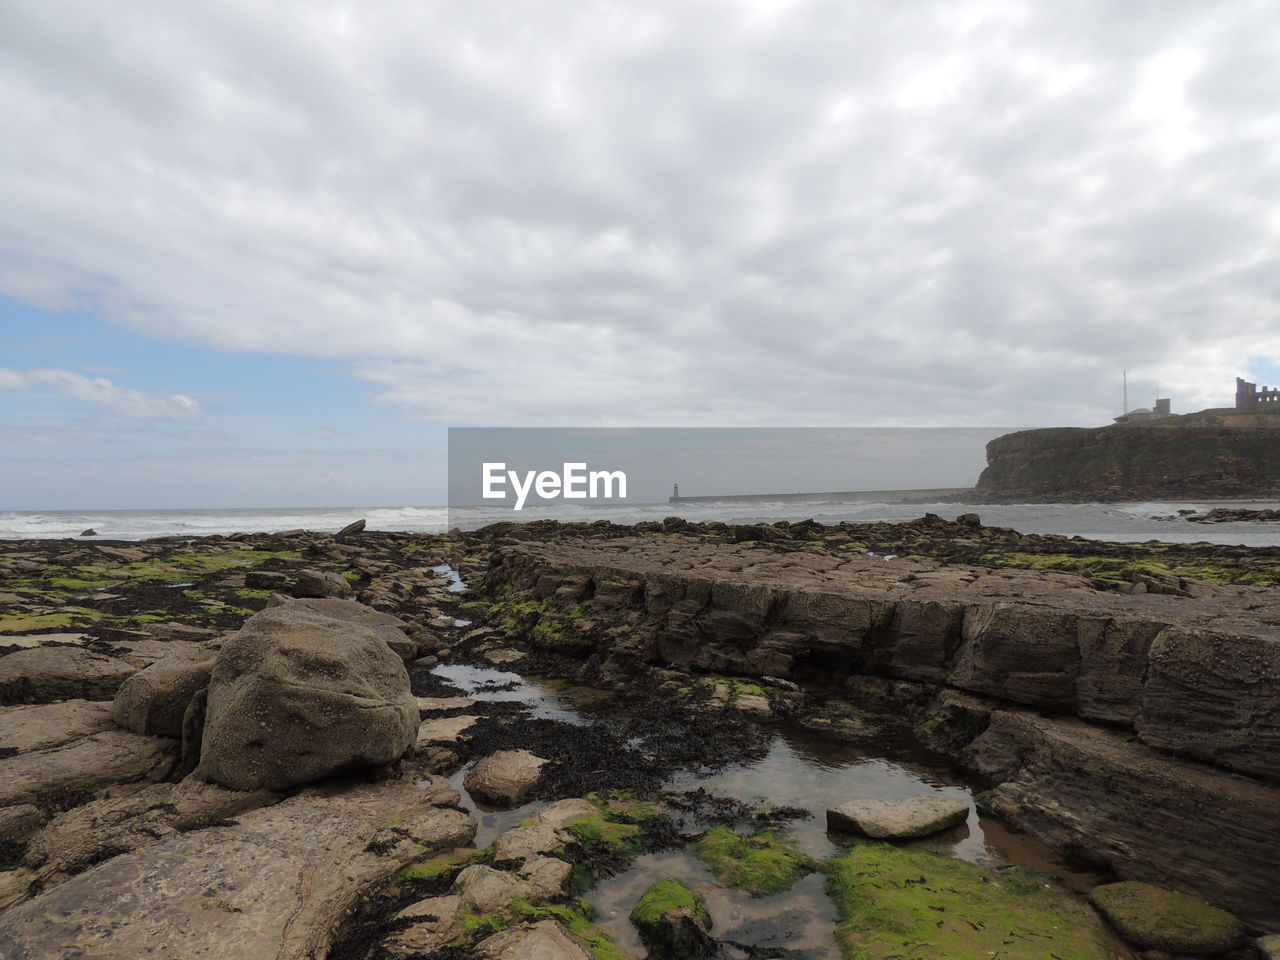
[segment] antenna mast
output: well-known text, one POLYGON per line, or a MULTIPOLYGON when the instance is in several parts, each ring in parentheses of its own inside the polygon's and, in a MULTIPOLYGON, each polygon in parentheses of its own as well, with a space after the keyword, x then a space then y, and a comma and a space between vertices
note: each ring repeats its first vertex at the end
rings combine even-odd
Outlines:
POLYGON ((1127 368, 1122 371, 1123 385, 1123 405, 1122 414, 1128 414, 1127 387, 1127 368))

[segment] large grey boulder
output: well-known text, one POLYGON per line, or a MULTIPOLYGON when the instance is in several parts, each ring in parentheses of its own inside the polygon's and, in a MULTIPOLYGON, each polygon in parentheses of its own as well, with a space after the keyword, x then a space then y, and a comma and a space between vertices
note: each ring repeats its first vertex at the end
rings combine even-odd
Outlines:
MULTIPOLYGON (((285 605, 297 605, 332 618, 362 625, 371 629, 381 637, 388 646, 406 662, 414 660, 418 654, 419 644, 406 635, 409 625, 404 621, 390 614, 376 610, 365 604, 345 599, 333 598, 308 597, 285 602, 285 605)), ((269 607, 282 605, 278 603, 268 603, 269 607)))
POLYGON ((892 801, 872 800, 850 802, 827 811, 827 822, 830 829, 854 833, 877 839, 901 839, 926 836, 949 828, 964 822, 969 817, 969 802, 961 797, 939 794, 892 801))
POLYGON ((130 677, 117 692, 111 711, 112 719, 116 724, 137 733, 181 737, 184 713, 196 693, 208 685, 218 650, 207 647, 194 647, 173 653, 130 677))
POLYGON ((294 603, 256 613, 224 645, 215 664, 208 689, 206 713, 198 775, 234 789, 287 789, 339 771, 385 765, 398 759, 415 745, 419 714, 403 663, 372 628, 334 618, 294 603))

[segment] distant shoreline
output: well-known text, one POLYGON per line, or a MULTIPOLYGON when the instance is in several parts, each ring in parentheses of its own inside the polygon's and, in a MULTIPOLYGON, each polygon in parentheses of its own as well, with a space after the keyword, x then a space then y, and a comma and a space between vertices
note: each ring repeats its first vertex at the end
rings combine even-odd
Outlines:
POLYGON ((673 496, 668 498, 668 504, 695 503, 778 502, 812 502, 816 501, 905 503, 922 502, 941 502, 940 498, 961 496, 974 493, 972 488, 921 488, 917 489, 869 490, 840 492, 794 493, 673 496))

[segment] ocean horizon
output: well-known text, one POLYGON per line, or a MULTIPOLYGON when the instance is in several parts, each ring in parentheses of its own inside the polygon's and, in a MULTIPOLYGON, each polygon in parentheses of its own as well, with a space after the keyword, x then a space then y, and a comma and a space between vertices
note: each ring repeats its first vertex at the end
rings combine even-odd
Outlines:
MULTIPOLYGON (((178 536, 195 537, 303 529, 333 533, 355 520, 364 519, 368 530, 439 535, 455 527, 470 530, 501 521, 528 522, 551 519, 566 522, 610 521, 625 525, 677 516, 697 522, 754 523, 813 519, 827 524, 907 521, 931 512, 947 519, 977 511, 987 525, 1009 527, 1026 534, 1050 534, 1123 542, 1155 540, 1176 543, 1202 542, 1225 545, 1280 546, 1280 522, 1193 523, 1181 518, 1179 511, 1204 512, 1219 504, 1214 501, 1158 501, 1134 503, 1034 504, 895 503, 815 499, 810 501, 679 503, 558 504, 529 506, 518 512, 506 506, 452 508, 442 505, 383 507, 358 506, 183 509, 137 509, 0 511, 0 540, 51 539, 130 540, 178 536), (80 537, 89 528, 96 532, 94 537, 80 537)), ((1278 509, 1280 501, 1258 501, 1250 507, 1278 509)))

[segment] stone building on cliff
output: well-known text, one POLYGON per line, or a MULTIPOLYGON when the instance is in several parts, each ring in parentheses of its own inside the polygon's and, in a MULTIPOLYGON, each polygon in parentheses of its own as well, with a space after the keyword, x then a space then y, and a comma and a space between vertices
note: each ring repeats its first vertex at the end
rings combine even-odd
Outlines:
POLYGON ((1236 397, 1235 408, 1239 411, 1252 413, 1273 412, 1280 412, 1280 388, 1270 388, 1264 385, 1260 389, 1256 384, 1236 377, 1236 397))

